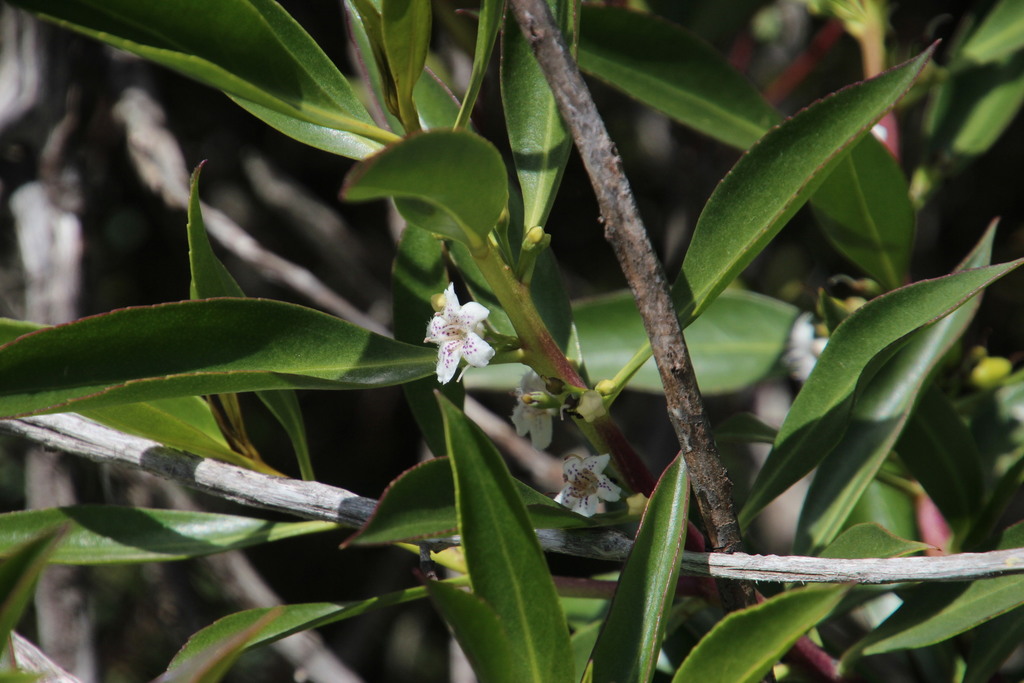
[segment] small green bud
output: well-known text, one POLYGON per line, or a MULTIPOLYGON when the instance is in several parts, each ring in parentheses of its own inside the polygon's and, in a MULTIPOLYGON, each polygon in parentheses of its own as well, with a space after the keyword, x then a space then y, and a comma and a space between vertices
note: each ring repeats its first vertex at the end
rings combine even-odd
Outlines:
POLYGON ((595 391, 596 391, 603 396, 608 396, 615 392, 616 386, 612 380, 608 379, 603 379, 595 385, 595 391))
POLYGON ((430 302, 432 307, 435 312, 440 312, 444 310, 447 303, 447 298, 444 292, 431 296, 430 302))
POLYGON ((998 387, 1012 373, 1012 364, 1006 357, 985 357, 970 372, 970 383, 978 389, 990 389, 998 387))

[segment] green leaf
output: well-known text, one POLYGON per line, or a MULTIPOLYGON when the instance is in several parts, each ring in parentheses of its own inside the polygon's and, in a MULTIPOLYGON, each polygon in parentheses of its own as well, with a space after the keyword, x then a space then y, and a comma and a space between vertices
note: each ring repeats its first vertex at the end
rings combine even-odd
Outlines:
POLYGON ((575 682, 568 630, 548 568, 524 507, 517 494, 510 474, 496 449, 482 432, 445 398, 439 397, 454 474, 460 534, 474 592, 493 608, 509 633, 510 646, 522 659, 529 680, 545 683, 575 682))
POLYGON ((506 207, 508 196, 506 172, 499 151, 486 140, 466 131, 430 131, 410 137, 386 149, 356 166, 346 177, 343 195, 346 200, 355 201, 394 197, 401 213, 409 222, 419 227, 462 242, 471 247, 482 245, 487 234, 494 228, 506 207))
POLYGON ((934 323, 955 310, 990 284, 1022 264, 1022 260, 990 267, 969 270, 907 286, 877 298, 857 310, 835 330, 807 382, 801 390, 780 429, 772 452, 759 474, 740 516, 741 525, 746 526, 763 507, 816 466, 839 442, 847 426, 856 396, 882 363, 893 355, 899 344, 918 328, 934 323))
POLYGON ((26 321, 16 320, 8 318, 0 318, 0 343, 5 344, 21 336, 38 330, 47 327, 47 325, 26 321))
MULTIPOLYGON (((365 600, 352 602, 327 602, 287 605, 276 608, 258 608, 235 613, 221 619, 195 633, 172 660, 169 669, 174 669, 187 663, 212 644, 220 642, 248 629, 271 611, 281 611, 256 634, 250 638, 247 647, 251 648, 271 643, 299 632, 316 628, 363 614, 381 608, 401 604, 426 597, 425 587, 419 586, 385 594, 365 600)), ((465 583, 465 579, 454 579, 445 583, 465 583)))
POLYGON ((381 0, 381 29, 384 49, 397 100, 398 113, 408 133, 419 129, 419 118, 413 98, 413 91, 422 74, 429 46, 431 31, 431 5, 429 0, 381 0))
MULTIPOLYGON (((944 641, 1021 606, 1024 602, 1024 577, 1016 574, 997 578, 980 580, 968 583, 951 583, 922 585, 907 595, 901 607, 881 625, 848 650, 842 657, 842 666, 847 669, 859 657, 899 650, 919 648, 944 641)), ((1024 523, 1019 523, 1004 533, 998 549, 1024 548, 1024 523)))
POLYGON ((529 672, 524 668, 525 662, 511 647, 508 632, 504 627, 494 609, 476 595, 437 581, 431 581, 426 584, 427 590, 471 665, 480 683, 517 683, 529 679, 529 672))
POLYGON ((83 416, 124 432, 151 439, 167 446, 205 457, 211 457, 249 468, 253 465, 252 461, 232 450, 224 438, 214 418, 206 401, 198 397, 189 396, 141 403, 133 403, 79 411, 83 416))
POLYGON ((291 523, 272 522, 253 518, 211 513, 99 505, 82 505, 68 507, 12 512, 0 515, 0 556, 10 555, 18 544, 57 526, 65 525, 67 529, 64 542, 53 555, 49 562, 74 565, 115 564, 178 560, 228 551, 307 534, 338 529, 337 525, 328 522, 310 521, 291 523))
POLYGON ((990 63, 956 72, 936 90, 925 121, 925 128, 933 155, 944 165, 958 171, 975 157, 987 151, 1013 122, 1024 103, 1024 50, 1003 61, 990 63))
POLYGON ((0 413, 3 417, 84 409, 163 398, 270 389, 329 388, 337 389, 391 385, 423 377, 434 372, 435 352, 428 347, 415 347, 377 335, 327 314, 295 305, 259 299, 210 299, 122 309, 28 334, 0 348, 0 413))
POLYGON ((993 679, 1002 665, 1020 646, 1024 639, 1024 609, 1018 608, 975 628, 974 637, 967 660, 963 683, 987 683, 993 679))
MULTIPOLYGON (((213 252, 205 227, 198 190, 199 180, 203 164, 199 165, 191 177, 187 229, 191 278, 190 285, 190 299, 202 299, 216 297, 245 297, 244 292, 213 252)), ((260 399, 288 434, 304 480, 310 481, 315 479, 308 446, 304 422, 296 395, 290 391, 256 392, 260 399)))
POLYGON ((268 109, 279 116, 344 132, 350 151, 361 156, 366 147, 393 140, 395 136, 375 126, 349 84, 313 39, 273 0, 225 0, 213 3, 190 0, 164 0, 154 3, 125 0, 18 0, 14 4, 74 30, 156 62, 243 101, 268 109))
POLYGON ((999 0, 960 48, 958 57, 977 63, 984 63, 1001 60, 1007 56, 1024 48, 1024 6, 1018 0, 999 0))
POLYGON ((501 0, 481 0, 478 20, 478 27, 473 59, 472 69, 464 98, 458 113, 454 128, 459 129, 466 128, 469 124, 472 113, 482 84, 488 68, 495 41, 500 28, 504 4, 501 0))
MULTIPOLYGON (((502 38, 501 89, 506 125, 523 199, 523 224, 525 229, 544 225, 554 202, 572 143, 545 77, 513 16, 509 12, 502 38)), ((551 8, 557 25, 567 40, 573 41, 575 33, 572 26, 571 0, 552 0, 548 3, 551 8)))
MULTIPOLYGON (((445 267, 443 243, 426 231, 411 227, 404 231, 398 245, 392 275, 394 333, 397 340, 412 343, 422 343, 427 325, 434 313, 430 300, 433 295, 443 292, 450 281, 445 267)), ((431 451, 437 456, 446 455, 446 449, 442 419, 434 393, 438 389, 451 401, 461 407, 465 396, 465 387, 460 381, 442 385, 432 376, 402 385, 403 390, 413 415, 431 451)))
MULTIPOLYGON (((786 348, 790 331, 799 312, 795 307, 775 299, 749 292, 728 289, 686 331, 686 338, 702 393, 719 394, 740 390, 774 374, 783 374, 779 361, 786 348)), ((573 312, 588 372, 595 380, 613 377, 647 339, 635 302, 629 291, 621 292, 577 303, 573 312)), ((662 392, 661 379, 653 362, 648 361, 633 378, 629 386, 636 390, 662 392)))
POLYGON ((582 70, 631 96, 667 114, 674 119, 724 143, 743 149, 753 144, 777 119, 777 115, 745 77, 730 67, 716 50, 683 28, 653 16, 615 7, 583 5, 580 26, 579 60, 582 70))
MULTIPOLYGON (((426 538, 456 534, 458 523, 455 492, 450 459, 437 458, 417 465, 407 470, 392 482, 384 492, 372 516, 360 530, 346 541, 345 545, 362 545, 414 541, 426 538)), ((531 528, 579 528, 593 526, 596 522, 575 513, 517 480, 513 485, 529 513, 531 528)))
POLYGON ((777 434, 777 429, 765 423, 753 413, 741 412, 729 416, 714 428, 715 441, 719 443, 731 442, 746 443, 773 443, 777 434))
POLYGON ((781 593, 760 604, 727 615, 712 628, 689 654, 673 678, 674 683, 697 681, 704 683, 752 683, 760 680, 803 634, 828 615, 849 590, 843 587, 812 585, 781 593))
POLYGON ((852 147, 870 128, 911 86, 929 59, 933 48, 929 48, 919 56, 872 79, 846 88, 812 105, 768 133, 741 158, 712 194, 699 218, 678 279, 673 289, 677 309, 686 323, 700 314, 719 293, 736 277, 782 228, 852 147))
POLYGON ((172 668, 156 679, 153 683, 219 683, 245 650, 248 642, 268 624, 278 618, 283 608, 279 606, 271 609, 247 628, 217 642, 212 643, 197 653, 184 665, 172 668))
POLYGON ((897 445, 897 451, 910 472, 921 484, 951 527, 959 546, 984 503, 984 488, 981 455, 964 422, 949 398, 935 387, 923 393, 897 445))
POLYGON ((687 525, 689 486, 685 462, 680 454, 663 474, 645 510, 631 551, 620 576, 618 586, 603 628, 592 654, 594 676, 599 680, 610 681, 649 681, 653 678, 666 629, 668 614, 674 598, 687 525))
POLYGON ((841 558, 852 559, 901 557, 933 548, 929 544, 905 539, 899 537, 875 523, 863 523, 852 526, 844 531, 821 552, 819 556, 825 558, 841 558))
POLYGON ((10 636, 33 597, 36 581, 62 540, 63 529, 48 528, 36 535, 27 537, 20 546, 11 548, 7 554, 7 558, 0 566, 0 642, 7 643, 10 636))
POLYGON ((837 250, 887 289, 897 288, 906 282, 914 236, 915 216, 909 197, 909 185, 898 163, 887 149, 872 136, 864 138, 837 167, 812 197, 812 206, 826 236, 837 250))

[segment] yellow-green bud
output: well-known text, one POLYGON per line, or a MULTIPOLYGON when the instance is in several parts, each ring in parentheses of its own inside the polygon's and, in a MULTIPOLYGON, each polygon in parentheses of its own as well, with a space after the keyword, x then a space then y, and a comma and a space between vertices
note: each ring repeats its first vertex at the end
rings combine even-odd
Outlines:
POLYGON ((435 312, 439 312, 444 310, 447 302, 447 298, 444 292, 431 296, 430 302, 432 307, 435 312))
POLYGON ((970 374, 970 381, 972 385, 980 389, 990 389, 998 387, 1012 372, 1012 364, 1006 357, 985 357, 972 370, 970 374))
POLYGON ((616 385, 611 379, 603 379, 594 386, 596 391, 603 396, 608 396, 615 392, 616 385))
POLYGON ((604 405, 603 398, 599 393, 593 390, 588 390, 582 396, 576 409, 576 411, 586 422, 591 423, 596 419, 606 415, 607 411, 604 405))

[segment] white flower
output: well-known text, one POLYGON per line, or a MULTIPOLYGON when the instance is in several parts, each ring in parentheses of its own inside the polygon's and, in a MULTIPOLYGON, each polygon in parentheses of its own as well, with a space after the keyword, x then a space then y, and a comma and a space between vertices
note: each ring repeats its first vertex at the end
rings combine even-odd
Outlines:
POLYGON ((460 306, 453 284, 449 284, 443 295, 443 310, 437 312, 428 324, 426 342, 439 344, 438 361, 436 370, 438 381, 442 384, 449 382, 454 375, 461 358, 465 358, 468 364, 477 367, 485 367, 496 352, 482 337, 484 332, 483 321, 489 316, 489 310, 480 304, 472 301, 460 306))
POLYGON ((585 457, 571 455, 563 462, 563 478, 566 484, 556 497, 555 501, 586 517, 592 516, 596 513, 599 500, 616 501, 620 500, 621 488, 611 482, 607 476, 602 473, 611 458, 608 454, 585 457))
POLYGON ((824 349, 828 338, 817 337, 815 327, 810 314, 805 312, 797 318, 790 333, 786 351, 783 357, 783 361, 790 370, 790 374, 795 379, 805 383, 824 349))
POLYGON ((548 396, 544 380, 534 370, 528 370, 521 379, 520 385, 516 390, 516 404, 511 418, 519 436, 530 435, 533 447, 541 451, 550 445, 553 431, 552 418, 558 409, 541 407, 535 402, 529 399, 530 394, 540 392, 548 396))

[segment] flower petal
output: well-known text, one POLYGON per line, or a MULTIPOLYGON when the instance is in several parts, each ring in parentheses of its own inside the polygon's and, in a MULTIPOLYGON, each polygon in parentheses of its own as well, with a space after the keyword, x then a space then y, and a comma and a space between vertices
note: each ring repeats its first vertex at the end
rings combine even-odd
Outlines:
POLYGON ((462 340, 443 341, 439 346, 438 361, 436 372, 439 383, 444 384, 448 383, 454 376, 459 364, 460 359, 462 355, 462 340))
POLYGON ((474 332, 468 332, 461 342, 461 354, 471 366, 482 367, 486 366, 495 353, 494 349, 482 338, 474 332))

